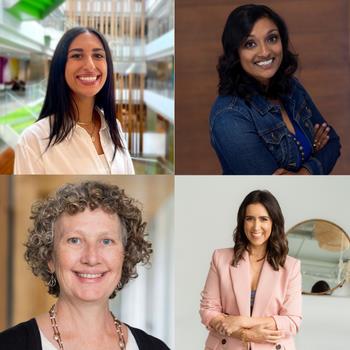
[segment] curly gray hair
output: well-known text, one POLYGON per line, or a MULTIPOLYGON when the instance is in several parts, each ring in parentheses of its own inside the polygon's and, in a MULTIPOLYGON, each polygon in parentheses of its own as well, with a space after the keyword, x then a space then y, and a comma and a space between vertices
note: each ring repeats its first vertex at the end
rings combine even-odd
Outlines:
POLYGON ((136 268, 136 264, 141 262, 145 264, 149 263, 151 253, 152 253, 151 243, 145 240, 145 231, 146 223, 142 221, 142 213, 136 201, 126 195, 124 191, 117 186, 94 181, 89 181, 77 184, 67 184, 57 190, 54 196, 37 202, 33 204, 30 217, 34 222, 33 228, 29 229, 29 236, 26 245, 25 259, 31 268, 34 275, 38 276, 47 284, 49 293, 58 297, 60 292, 60 288, 58 282, 54 287, 49 284, 52 275, 48 267, 48 263, 52 258, 54 238, 54 225, 58 218, 64 213, 74 215, 87 209, 93 210, 100 208, 108 214, 117 214, 122 225, 122 241, 125 252, 121 278, 110 298, 115 297, 117 290, 121 290, 129 280, 138 276, 136 268))

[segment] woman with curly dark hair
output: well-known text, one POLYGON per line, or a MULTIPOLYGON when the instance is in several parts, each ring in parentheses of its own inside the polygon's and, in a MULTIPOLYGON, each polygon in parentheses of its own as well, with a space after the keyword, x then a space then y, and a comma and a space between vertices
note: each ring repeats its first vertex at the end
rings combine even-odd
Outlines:
POLYGON ((293 76, 298 66, 297 55, 293 54, 290 48, 288 30, 282 18, 267 6, 261 5, 243 5, 232 11, 227 20, 222 37, 223 53, 218 62, 219 84, 219 95, 213 106, 210 117, 210 125, 211 141, 220 161, 224 174, 251 175, 295 175, 330 174, 340 154, 340 142, 336 132, 328 125, 299 81, 293 76))
POLYGON ((145 240, 145 223, 137 203, 116 186, 97 182, 86 182, 79 184, 68 184, 59 189, 53 197, 41 201, 33 205, 32 212, 33 227, 30 231, 26 247, 25 258, 35 275, 41 278, 48 287, 48 292, 58 298, 48 312, 0 333, 0 343, 9 350, 34 349, 52 350, 57 349, 169 349, 164 343, 140 330, 122 323, 109 310, 108 301, 132 279, 137 277, 136 265, 139 263, 148 264, 152 252, 151 243, 145 240))
POLYGON ((237 217, 237 226, 234 232, 234 248, 220 249, 214 252, 208 276, 202 295, 200 312, 203 324, 210 330, 205 349, 234 349, 239 350, 248 349, 257 350, 278 349, 295 350, 293 337, 299 329, 301 318, 301 284, 300 261, 288 256, 288 244, 284 229, 284 219, 278 202, 270 192, 257 190, 248 194, 240 206, 237 217))

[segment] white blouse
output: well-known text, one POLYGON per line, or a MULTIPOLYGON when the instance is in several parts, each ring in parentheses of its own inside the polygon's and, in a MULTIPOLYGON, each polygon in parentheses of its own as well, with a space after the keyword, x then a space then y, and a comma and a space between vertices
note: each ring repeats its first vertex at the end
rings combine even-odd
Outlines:
MULTIPOLYGON (((43 350, 57 350, 57 349, 45 336, 39 328, 39 330, 41 339, 42 349, 43 350)), ((128 330, 128 339, 125 350, 139 350, 135 339, 133 335, 129 329, 128 330)))
POLYGON ((119 131, 124 147, 123 151, 118 149, 113 160, 114 145, 111 139, 108 126, 101 111, 98 110, 101 120, 101 127, 99 132, 102 148, 104 152, 104 157, 100 157, 97 152, 87 131, 83 128, 76 124, 71 131, 63 141, 46 149, 50 132, 50 120, 54 117, 48 117, 40 120, 24 130, 15 149, 15 157, 14 174, 88 174, 134 174, 134 168, 132 162, 119 122, 117 122, 119 131))

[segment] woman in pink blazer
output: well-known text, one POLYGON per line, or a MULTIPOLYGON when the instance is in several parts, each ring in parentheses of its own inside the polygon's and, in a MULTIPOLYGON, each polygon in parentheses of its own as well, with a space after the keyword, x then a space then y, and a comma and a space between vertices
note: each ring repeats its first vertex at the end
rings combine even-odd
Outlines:
POLYGON ((300 261, 288 256, 288 244, 284 229, 284 219, 278 202, 270 192, 257 190, 249 193, 240 206, 237 217, 237 226, 234 233, 234 248, 220 249, 214 252, 206 283, 202 295, 200 311, 202 322, 210 331, 205 346, 206 350, 221 350, 226 349, 241 350, 245 349, 256 350, 295 350, 293 337, 299 329, 302 317, 301 312, 301 284, 300 261))

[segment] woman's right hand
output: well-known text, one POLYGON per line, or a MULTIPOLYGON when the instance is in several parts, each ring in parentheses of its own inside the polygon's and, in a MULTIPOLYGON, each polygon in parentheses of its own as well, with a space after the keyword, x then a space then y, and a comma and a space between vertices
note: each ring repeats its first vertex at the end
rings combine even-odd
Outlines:
POLYGON ((315 124, 314 129, 314 134, 313 149, 313 153, 315 153, 321 150, 327 143, 329 139, 328 132, 329 134, 330 128, 327 124, 328 123, 324 123, 322 124, 315 124))
POLYGON ((268 325, 258 325, 244 331, 244 340, 249 342, 262 343, 270 343, 274 344, 276 343, 285 336, 284 331, 280 330, 272 330, 268 328, 268 325))
POLYGON ((247 317, 241 316, 233 316, 229 315, 221 314, 212 319, 210 323, 210 326, 220 334, 223 335, 230 336, 234 336, 234 334, 238 334, 237 332, 242 328, 247 327, 247 317))

